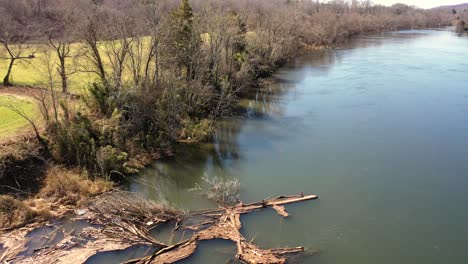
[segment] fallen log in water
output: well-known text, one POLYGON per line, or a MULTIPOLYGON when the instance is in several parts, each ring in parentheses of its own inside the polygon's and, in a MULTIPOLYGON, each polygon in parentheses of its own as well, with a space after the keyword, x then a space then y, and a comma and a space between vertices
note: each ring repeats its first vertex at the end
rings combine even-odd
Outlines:
POLYGON ((174 263, 190 256, 195 252, 199 241, 217 239, 231 240, 236 244, 237 250, 236 258, 241 261, 247 263, 285 263, 286 259, 285 255, 304 251, 304 247, 267 249, 261 249, 257 246, 246 240, 244 236, 240 233, 241 226, 240 215, 243 214, 269 207, 273 208, 280 216, 287 217, 288 215, 283 205, 298 202, 319 198, 315 195, 296 195, 292 196, 283 196, 254 203, 248 204, 239 204, 235 206, 217 209, 194 212, 183 219, 187 219, 191 216, 203 216, 206 214, 208 218, 216 218, 215 220, 205 221, 199 224, 182 226, 182 228, 196 231, 194 235, 189 239, 168 247, 162 248, 150 256, 143 258, 130 261, 126 264, 145 264, 174 263))
POLYGON ((92 256, 99 252, 125 249, 135 245, 146 245, 155 247, 155 252, 146 257, 129 261, 125 263, 149 263, 164 264, 174 263, 190 256, 196 251, 200 241, 219 239, 234 241, 237 249, 236 258, 245 263, 285 263, 287 254, 300 253, 304 251, 304 247, 262 249, 245 238, 240 231, 242 226, 241 215, 271 207, 282 217, 289 216, 284 205, 292 203, 316 199, 316 195, 306 195, 283 196, 254 203, 246 204, 240 203, 236 205, 186 213, 172 209, 163 205, 148 201, 131 193, 121 192, 114 192, 98 197, 85 212, 76 219, 89 221, 93 224, 76 234, 68 234, 47 247, 39 247, 30 255, 21 254, 27 247, 30 238, 25 234, 31 230, 13 234, 6 234, 0 237, 1 243, 5 248, 0 261, 11 261, 21 263, 46 263, 52 261, 59 263, 84 262, 92 256), (149 231, 168 221, 177 222, 174 231, 179 229, 191 233, 191 237, 187 239, 172 245, 166 244, 149 235, 149 231))

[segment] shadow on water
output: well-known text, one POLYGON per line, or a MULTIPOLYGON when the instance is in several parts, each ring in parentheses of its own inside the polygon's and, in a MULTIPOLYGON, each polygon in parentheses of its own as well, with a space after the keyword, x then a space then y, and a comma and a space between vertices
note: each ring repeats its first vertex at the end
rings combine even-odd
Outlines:
MULTIPOLYGON (((254 145, 268 148, 270 143, 263 138, 280 139, 284 136, 280 131, 262 131, 261 121, 276 120, 284 117, 285 110, 284 97, 294 95, 295 91, 306 79, 326 76, 335 65, 341 63, 354 52, 364 48, 375 47, 385 44, 408 42, 426 35, 426 31, 403 31, 396 33, 390 32, 373 35, 365 35, 349 41, 335 49, 311 51, 281 68, 268 80, 267 85, 249 90, 240 101, 240 106, 245 114, 241 117, 233 118, 219 122, 212 142, 208 143, 176 146, 176 157, 157 162, 147 169, 133 182, 129 184, 129 189, 151 199, 158 200, 168 200, 171 204, 187 209, 199 209, 205 206, 214 206, 214 205, 188 190, 201 183, 203 177, 235 177, 237 165, 242 163, 245 146, 239 146, 239 136, 245 128, 245 122, 250 121, 259 122, 257 129, 263 134, 257 133, 259 137, 255 139, 254 145), (346 49, 346 53, 340 52, 346 49)), ((282 121, 285 127, 300 128, 302 119, 292 117, 282 121)), ((326 89, 321 93, 328 93, 326 89)))
MULTIPOLYGON (((303 71, 292 72, 293 68, 314 67, 314 62, 318 65, 331 65, 336 61, 333 53, 320 51, 308 54, 318 60, 298 59, 278 71, 265 86, 249 90, 240 101, 240 106, 245 114, 241 117, 233 118, 218 122, 216 130, 213 137, 212 142, 200 144, 180 145, 176 147, 176 155, 172 158, 157 162, 147 169, 133 182, 129 184, 129 189, 139 193, 146 197, 156 200, 167 200, 174 205, 187 209, 199 209, 207 205, 211 206, 215 205, 202 199, 195 194, 188 191, 196 185, 200 184, 203 177, 232 177, 227 168, 235 168, 238 163, 242 161, 242 152, 238 142, 238 138, 246 121, 251 120, 264 121, 283 116, 285 107, 280 102, 281 97, 288 93, 307 77, 303 71), (183 201, 188 199, 188 203, 183 201), (199 205, 194 207, 195 203, 199 205)), ((276 137, 272 133, 270 137, 276 137)), ((259 139, 258 143, 263 141, 259 139)))
MULTIPOLYGON (((18 255, 24 256, 28 256, 32 254, 39 249, 47 248, 52 247, 56 245, 64 239, 66 235, 72 235, 74 236, 82 232, 83 228, 94 226, 85 220, 77 221, 66 219, 64 220, 57 221, 47 226, 42 227, 35 229, 31 231, 26 235, 30 240, 26 245, 26 249, 18 255)), ((81 245, 86 243, 86 238, 75 242, 81 245)))
POLYGON ((456 32, 455 34, 459 37, 464 38, 468 38, 468 31, 463 31, 465 32, 456 32))
MULTIPOLYGON (((191 230, 186 230, 182 228, 180 228, 175 231, 174 230, 176 226, 176 222, 175 221, 171 221, 159 225, 155 228, 151 230, 150 229, 149 235, 162 242, 168 245, 176 244, 176 243, 180 242, 189 238, 195 233, 191 230)), ((196 221, 196 218, 191 219, 196 221)), ((188 222, 187 219, 186 222, 188 222)))
POLYGON ((156 249, 156 248, 147 245, 135 245, 123 250, 118 250, 103 252, 98 253, 88 259, 84 264, 106 264, 123 263, 127 261, 144 257, 149 255, 153 253, 156 249))
POLYGON ((221 240, 212 240, 208 241, 204 241, 200 242, 195 253, 187 259, 180 261, 181 264, 198 263, 217 263, 234 264, 238 264, 242 263, 235 259, 235 256, 237 252, 235 244, 231 241, 221 240))

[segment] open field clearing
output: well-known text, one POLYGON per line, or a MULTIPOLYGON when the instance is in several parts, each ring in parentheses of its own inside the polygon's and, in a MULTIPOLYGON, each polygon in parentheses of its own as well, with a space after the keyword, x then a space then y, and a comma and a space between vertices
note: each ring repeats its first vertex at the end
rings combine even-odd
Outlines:
MULTIPOLYGON (((57 55, 47 44, 31 44, 22 52, 25 57, 33 55, 32 58, 22 59, 16 60, 10 78, 11 83, 17 86, 50 87, 50 78, 49 69, 51 69, 52 80, 52 84, 57 90, 61 90, 60 76, 58 72, 59 63, 57 55)), ((81 94, 93 82, 97 80, 99 76, 93 71, 92 63, 89 58, 91 56, 87 47, 80 43, 75 43, 70 45, 70 57, 66 59, 66 66, 68 77, 68 87, 70 92, 74 94, 81 94)), ((112 72, 113 63, 112 58, 114 51, 120 49, 121 41, 117 40, 115 41, 105 41, 99 42, 99 50, 106 71, 112 72)), ((150 50, 150 37, 142 37, 140 38, 135 38, 129 41, 131 47, 129 51, 144 57, 147 56, 150 50)), ((126 56, 122 76, 122 82, 131 82, 133 71, 130 55, 126 56)), ((0 57, 5 59, 0 60, 0 81, 2 81, 7 71, 9 62, 5 49, 0 48, 0 57)), ((25 49, 22 47, 12 45, 13 50, 25 49)))
MULTIPOLYGON (((10 78, 10 80, 14 85, 21 86, 44 87, 49 87, 49 75, 47 65, 51 66, 53 85, 55 89, 60 90, 60 77, 57 70, 59 66, 59 62, 57 56, 51 48, 45 44, 35 44, 28 47, 24 53, 25 56, 34 55, 34 58, 17 60, 14 65, 10 78)), ((71 53, 71 57, 67 59, 67 72, 71 73, 68 77, 68 83, 69 91, 74 94, 80 94, 87 89, 91 83, 98 79, 98 74, 88 71, 92 66, 88 56, 88 50, 83 44, 79 43, 70 44, 71 53)), ((112 68, 112 63, 110 58, 113 51, 120 48, 121 42, 118 40, 114 41, 103 41, 98 44, 105 68, 108 70, 112 68)), ((130 40, 131 51, 139 56, 146 57, 150 51, 151 42, 151 37, 142 37, 130 40)), ((131 59, 129 55, 126 58, 122 76, 123 82, 131 82, 133 72, 131 59)), ((4 59, 0 61, 0 81, 2 81, 7 71, 9 60, 4 59)), ((205 33, 200 35, 205 45, 209 45, 210 41, 210 34, 205 33)), ((254 41, 257 36, 255 32, 246 32, 246 40, 254 41)), ((0 57, 7 58, 4 50, 0 47, 0 57)), ((18 48, 13 45, 13 50, 18 48)), ((141 67, 140 71, 144 70, 141 67)))
POLYGON ((30 116, 34 118, 39 118, 40 114, 36 105, 33 101, 13 95, 7 94, 0 94, 0 140, 5 138, 17 134, 21 130, 29 126, 28 122, 9 107, 10 105, 14 105, 15 108, 30 116))
MULTIPOLYGON (((45 45, 30 45, 24 53, 25 56, 34 55, 35 58, 16 60, 10 77, 11 83, 16 86, 49 87, 50 85, 49 81, 48 64, 52 70, 52 84, 57 90, 61 90, 60 83, 60 77, 57 70, 59 66, 57 57, 55 53, 45 45)), ((88 66, 85 58, 79 55, 82 48, 81 44, 71 44, 71 58, 67 59, 67 73, 74 73, 68 76, 68 84, 70 92, 76 94, 81 93, 88 84, 93 81, 95 77, 92 73, 86 72, 83 70, 88 66)), ((9 60, 4 59, 0 61, 0 77, 2 81, 7 71, 9 60)), ((7 57, 4 50, 0 48, 0 53, 1 57, 7 57)))

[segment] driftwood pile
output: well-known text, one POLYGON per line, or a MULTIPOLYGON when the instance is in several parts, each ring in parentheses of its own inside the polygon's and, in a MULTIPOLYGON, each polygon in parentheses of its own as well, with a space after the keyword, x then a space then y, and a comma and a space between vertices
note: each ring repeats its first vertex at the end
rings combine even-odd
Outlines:
MULTIPOLYGON (((283 196, 249 204, 240 203, 234 206, 184 213, 173 211, 168 212, 162 209, 155 209, 154 205, 146 206, 148 211, 141 210, 141 203, 133 208, 139 208, 137 213, 126 207, 124 211, 114 209, 105 203, 91 207, 97 217, 102 223, 111 221, 113 227, 106 228, 108 233, 120 237, 124 236, 128 239, 151 244, 158 248, 152 255, 139 259, 128 261, 127 264, 174 263, 190 256, 195 252, 200 241, 218 239, 231 240, 236 244, 237 250, 236 258, 245 263, 286 263, 286 255, 303 252, 304 247, 266 249, 262 249, 246 240, 240 231, 242 226, 240 216, 248 213, 266 208, 272 208, 282 217, 289 216, 284 207, 285 204, 317 199, 316 195, 301 195, 283 196), (175 230, 185 230, 194 233, 190 238, 172 245, 167 245, 155 239, 148 234, 150 230, 167 221, 176 221, 175 230)), ((119 204, 125 201, 121 200, 119 204)))

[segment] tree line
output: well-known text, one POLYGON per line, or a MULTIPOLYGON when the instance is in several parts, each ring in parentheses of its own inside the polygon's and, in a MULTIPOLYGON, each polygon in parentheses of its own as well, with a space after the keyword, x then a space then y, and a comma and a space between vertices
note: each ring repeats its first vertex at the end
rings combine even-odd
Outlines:
POLYGON ((274 70, 306 49, 312 47, 331 47, 357 34, 407 28, 434 27, 449 24, 452 15, 445 12, 423 10, 401 4, 390 7, 374 5, 369 1, 330 1, 323 3, 316 1, 270 0, 209 1, 194 0, 5 0, 0 3, 0 27, 1 59, 8 61, 3 86, 14 85, 10 78, 17 62, 23 60, 41 60, 49 84, 35 95, 39 102, 46 123, 46 132, 38 136, 55 160, 68 165, 81 167, 94 174, 108 175, 115 171, 131 173, 137 166, 133 158, 143 151, 154 153, 168 148, 177 140, 199 141, 208 138, 215 121, 231 114, 239 98, 260 79, 270 76, 274 70), (82 95, 80 103, 75 103, 76 98, 70 95, 69 79, 77 73, 87 73, 93 80, 82 95))

